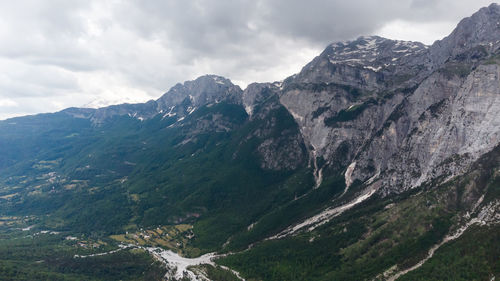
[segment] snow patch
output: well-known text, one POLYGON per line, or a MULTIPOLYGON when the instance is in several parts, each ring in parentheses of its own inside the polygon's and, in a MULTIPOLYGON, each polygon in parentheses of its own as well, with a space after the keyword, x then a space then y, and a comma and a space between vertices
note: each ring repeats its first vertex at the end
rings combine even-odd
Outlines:
POLYGON ((360 63, 363 61, 360 59, 352 59, 336 60, 330 59, 330 62, 333 64, 343 63, 350 62, 355 62, 360 63))
POLYGON ((172 117, 176 115, 176 113, 172 113, 172 112, 175 108, 177 106, 173 106, 169 108, 169 112, 163 115, 163 118, 170 117, 172 117))
POLYGON ((196 109, 196 107, 191 107, 190 105, 187 109, 188 115, 189 115, 195 111, 196 109))
POLYGON ((373 71, 376 72, 380 71, 382 68, 381 66, 376 67, 368 66, 364 66, 365 69, 368 69, 373 71))
POLYGON ((214 81, 218 84, 225 85, 225 83, 223 79, 220 77, 214 76, 212 77, 214 81))

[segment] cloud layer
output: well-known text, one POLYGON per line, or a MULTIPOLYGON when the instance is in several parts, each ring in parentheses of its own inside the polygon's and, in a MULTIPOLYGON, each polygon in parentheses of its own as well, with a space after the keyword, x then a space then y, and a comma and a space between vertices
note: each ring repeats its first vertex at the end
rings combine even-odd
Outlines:
POLYGON ((85 0, 19 0, 0 2, 0 109, 0 119, 20 115, 54 111, 71 106, 95 105, 124 102, 139 102, 158 97, 176 83, 192 79, 209 72, 225 76, 244 87, 247 83, 279 80, 299 71, 301 67, 315 56, 330 42, 351 39, 361 35, 377 34, 391 38, 420 41, 429 44, 449 33, 462 17, 468 16, 491 1, 471 0, 463 1, 439 0, 360 0, 356 1, 328 0, 295 1, 285 0, 194 0, 190 1, 174 0, 85 0))

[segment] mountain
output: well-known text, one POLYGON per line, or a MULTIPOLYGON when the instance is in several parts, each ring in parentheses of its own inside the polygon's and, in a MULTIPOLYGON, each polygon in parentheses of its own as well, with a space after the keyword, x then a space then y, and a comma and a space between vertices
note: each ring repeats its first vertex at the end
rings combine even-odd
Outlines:
POLYGON ((78 118, 90 119, 95 124, 101 124, 114 117, 127 115, 140 120, 150 119, 159 114, 163 114, 169 117, 174 116, 181 118, 193 112, 196 108, 213 103, 218 103, 223 100, 228 102, 237 104, 240 103, 241 95, 242 90, 226 78, 214 75, 206 75, 200 77, 193 81, 188 81, 183 84, 176 85, 156 101, 152 100, 142 104, 123 104, 110 106, 96 109, 86 108, 72 108, 62 111, 72 116, 78 118))
POLYGON ((185 277, 230 280, 243 277, 249 280, 491 280, 499 276, 500 180, 500 5, 492 4, 460 22, 449 36, 429 46, 416 42, 397 41, 375 36, 363 36, 351 41, 333 43, 296 74, 279 82, 250 84, 244 91, 223 76, 207 75, 175 86, 158 99, 141 104, 125 104, 96 109, 70 108, 57 113, 14 118, 0 122, 0 196, 1 232, 6 242, 0 245, 0 276, 36 274, 26 269, 13 268, 13 264, 36 265, 38 270, 62 278, 119 280, 125 277, 101 267, 113 268, 118 261, 131 260, 130 279, 141 279, 133 272, 145 272, 157 279, 166 272, 168 278, 181 278, 183 274, 172 269, 173 260, 156 256, 166 267, 145 268, 149 257, 123 248, 154 246, 175 251, 189 258, 216 251, 215 262, 187 269, 185 277), (12 249, 24 249, 32 244, 17 227, 30 232, 36 251, 13 254, 12 249), (90 253, 102 253, 87 264, 73 257, 90 253), (82 245, 102 245, 90 249, 82 245), (53 232, 54 238, 44 237, 53 232))

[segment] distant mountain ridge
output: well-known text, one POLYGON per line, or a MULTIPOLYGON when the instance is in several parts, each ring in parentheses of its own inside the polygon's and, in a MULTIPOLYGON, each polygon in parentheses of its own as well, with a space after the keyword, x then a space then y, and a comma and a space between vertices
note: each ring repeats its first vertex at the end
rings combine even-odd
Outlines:
POLYGON ((63 111, 75 117, 84 118, 90 118, 94 123, 98 124, 103 122, 107 119, 116 116, 128 115, 141 120, 149 119, 159 114, 176 115, 180 118, 190 113, 200 106, 225 100, 237 103, 239 102, 242 91, 239 87, 231 83, 231 81, 223 77, 215 75, 204 75, 192 81, 188 81, 183 84, 178 84, 173 87, 166 93, 156 100, 151 100, 145 103, 131 104, 124 104, 114 105, 96 109, 78 108, 71 108, 63 111))

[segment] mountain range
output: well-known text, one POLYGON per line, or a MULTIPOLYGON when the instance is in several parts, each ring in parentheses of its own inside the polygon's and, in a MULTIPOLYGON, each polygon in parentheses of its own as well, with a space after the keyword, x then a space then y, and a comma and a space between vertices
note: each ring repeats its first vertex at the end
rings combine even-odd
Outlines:
MULTIPOLYGON (((216 252, 215 264, 190 268, 183 277, 215 280, 388 280, 493 280, 500 275, 500 33, 500 5, 491 4, 461 21, 450 35, 429 46, 416 42, 392 40, 376 36, 363 36, 351 41, 333 43, 296 74, 279 82, 251 84, 243 90, 224 77, 208 75, 176 85, 158 99, 138 104, 124 104, 95 109, 71 108, 55 113, 13 118, 0 122, 0 211, 4 241, 0 246, 0 276, 21 280, 10 276, 14 263, 36 264, 37 268, 64 280, 133 280, 147 277, 132 274, 127 276, 82 270, 70 255, 82 250, 79 243, 100 243, 112 249, 118 245, 157 246, 190 257, 216 252), (21 232, 12 230, 14 226, 32 231, 52 231, 61 240, 15 244, 21 232), (37 257, 12 255, 12 248, 39 247, 37 257), (166 229, 177 229, 177 238, 165 238, 166 229), (65 253, 62 266, 56 248, 65 253)), ((163 272, 154 278, 179 278, 167 262, 163 272)), ((113 252, 104 261, 94 258, 97 264, 124 259, 113 252)), ((16 275, 30 276, 33 272, 17 268, 16 275)), ((130 266, 144 266, 132 259, 130 266)), ((96 247, 90 251, 98 254, 103 248, 96 247)))

